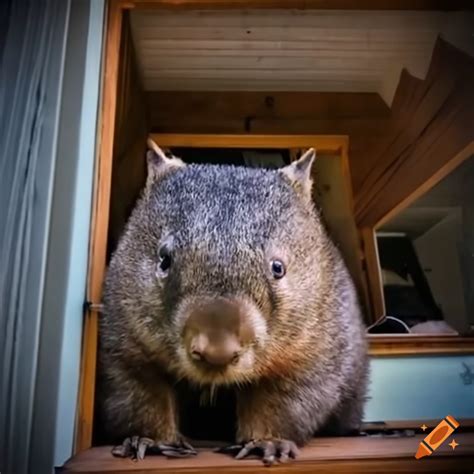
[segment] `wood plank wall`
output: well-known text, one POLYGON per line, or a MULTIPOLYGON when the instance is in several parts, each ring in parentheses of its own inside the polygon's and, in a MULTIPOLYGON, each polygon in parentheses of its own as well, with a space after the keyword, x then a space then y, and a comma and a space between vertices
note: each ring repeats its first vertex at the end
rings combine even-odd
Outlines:
POLYGON ((189 92, 185 91, 173 92, 147 92, 147 101, 149 105, 150 125, 154 132, 167 133, 208 133, 212 134, 233 133, 278 134, 340 134, 349 136, 349 154, 353 184, 360 180, 357 163, 363 161, 367 148, 377 144, 388 123, 390 109, 377 93, 292 92, 257 92, 245 91, 223 92, 189 92))
MULTIPOLYGON (((115 124, 111 194, 110 207, 110 219, 108 239, 108 255, 114 249, 136 200, 144 184, 146 175, 146 162, 145 158, 146 146, 146 138, 149 130, 148 119, 148 109, 146 105, 146 98, 142 86, 130 29, 130 22, 125 18, 122 28, 122 33, 118 79, 117 106, 115 124)), ((124 13, 127 18, 128 12, 124 13)))
POLYGON ((474 140, 474 59, 443 40, 438 38, 426 80, 419 80, 404 71, 397 89, 392 108, 391 118, 385 125, 384 138, 367 149, 363 159, 353 163, 357 168, 354 178, 356 217, 359 225, 373 227, 399 208, 421 189, 443 177, 443 168, 447 172, 469 156, 468 152, 474 140))

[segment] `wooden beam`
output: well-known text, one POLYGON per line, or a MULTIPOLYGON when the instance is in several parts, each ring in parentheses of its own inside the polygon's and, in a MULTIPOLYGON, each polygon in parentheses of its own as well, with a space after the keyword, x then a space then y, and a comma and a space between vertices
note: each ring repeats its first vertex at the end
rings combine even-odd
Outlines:
POLYGON ((368 336, 369 342, 369 355, 374 356, 402 356, 425 355, 439 355, 474 354, 474 337, 462 337, 454 335, 432 335, 414 334, 392 335, 372 334, 368 336))
POLYGON ((146 138, 149 132, 147 101, 140 82, 140 75, 137 66, 128 12, 125 12, 122 31, 117 91, 117 107, 115 121, 111 190, 110 201, 107 258, 114 251, 130 214, 146 180, 146 138))
POLYGON ((197 9, 201 10, 208 9, 310 9, 341 10, 347 9, 352 10, 448 10, 473 9, 473 4, 468 0, 133 0, 122 2, 136 8, 177 9, 197 9))
POLYGON ((445 41, 438 39, 426 80, 412 80, 408 73, 402 74, 394 101, 394 110, 384 138, 376 145, 367 150, 362 168, 365 172, 358 172, 355 189, 356 218, 359 226, 376 227, 406 207, 417 197, 432 187, 471 154, 473 149, 474 92, 472 85, 474 78, 474 59, 445 41))
POLYGON ((349 155, 351 178, 354 186, 363 179, 365 161, 367 150, 376 146, 381 140, 390 120, 390 109, 377 93, 261 92, 186 92, 147 92, 147 101, 149 108, 151 131, 159 133, 207 134, 254 134, 285 135, 289 134, 320 135, 349 135, 349 155))
POLYGON ((356 138, 363 137, 365 141, 378 137, 387 125, 389 119, 390 109, 377 93, 329 93, 307 92, 253 92, 249 91, 225 92, 184 92, 147 92, 147 101, 149 105, 150 123, 152 131, 166 133, 246 133, 277 134, 281 133, 314 134, 347 134, 356 138))
POLYGON ((168 147, 174 146, 189 147, 232 148, 299 148, 312 147, 326 154, 341 154, 342 149, 348 147, 348 137, 336 135, 332 136, 326 135, 322 136, 316 135, 256 135, 252 134, 228 135, 224 134, 220 135, 196 134, 161 134, 153 133, 149 135, 159 146, 168 147))
POLYGON ((374 322, 384 315, 385 315, 385 306, 383 290, 383 286, 376 239, 374 228, 363 228, 359 230, 362 242, 364 259, 364 269, 369 288, 369 292, 372 314, 372 321, 374 322))
MULTIPOLYGON (((425 194, 466 160, 474 156, 474 140, 458 153, 448 159, 441 155, 437 155, 440 159, 438 168, 428 174, 422 169, 418 173, 416 164, 411 170, 412 174, 416 175, 416 181, 419 185, 413 184, 413 178, 409 179, 400 179, 401 185, 397 187, 397 191, 374 203, 370 210, 369 214, 365 216, 364 222, 378 227, 384 224, 397 215, 419 198, 425 194)), ((431 163, 430 168, 433 168, 431 163)))
POLYGON ((351 159, 359 160, 359 157, 352 156, 354 150, 362 148, 366 151, 368 145, 373 146, 379 143, 386 119, 365 119, 329 120, 262 118, 257 117, 239 118, 198 117, 194 115, 186 117, 171 117, 167 120, 163 118, 158 127, 151 128, 151 132, 162 133, 202 134, 266 134, 270 135, 289 134, 316 135, 349 135, 351 143, 351 159))
POLYGON ((371 305, 369 285, 369 281, 364 268, 364 251, 363 244, 358 237, 358 230, 355 224, 354 214, 355 210, 354 198, 352 182, 349 152, 349 148, 344 148, 342 151, 342 167, 344 176, 346 192, 350 203, 350 218, 354 225, 355 231, 355 240, 354 244, 357 261, 352 265, 356 266, 356 272, 357 278, 355 278, 356 284, 363 313, 365 313, 364 321, 371 321, 371 305))
MULTIPOLYGON (((101 298, 101 290, 105 271, 110 192, 112 171, 112 165, 118 72, 120 43, 123 7, 122 3, 113 1, 109 3, 106 33, 100 117, 100 134, 98 156, 95 172, 93 210, 89 257, 89 264, 87 288, 87 300, 91 302, 99 302, 101 298)), ((81 375, 78 400, 78 411, 76 423, 76 431, 74 452, 81 451, 91 446, 92 438, 96 374, 96 367, 98 336, 98 312, 87 310, 85 317, 81 363, 81 375)))
POLYGON ((380 118, 389 118, 390 110, 378 93, 333 92, 300 92, 218 91, 214 92, 200 91, 152 91, 147 93, 147 101, 149 105, 151 125, 154 128, 166 125, 166 121, 178 125, 180 120, 187 120, 191 117, 202 120, 219 122, 224 119, 244 120, 249 117, 257 119, 302 120, 336 120, 380 118))
POLYGON ((365 162, 367 150, 376 146, 382 139, 390 120, 390 109, 377 93, 276 92, 240 91, 214 92, 191 92, 187 91, 163 92, 147 92, 147 101, 149 108, 151 131, 159 133, 207 134, 240 134, 244 133, 278 135, 296 134, 321 135, 348 135, 350 140, 349 149, 350 172, 353 187, 362 180, 366 169, 365 162))

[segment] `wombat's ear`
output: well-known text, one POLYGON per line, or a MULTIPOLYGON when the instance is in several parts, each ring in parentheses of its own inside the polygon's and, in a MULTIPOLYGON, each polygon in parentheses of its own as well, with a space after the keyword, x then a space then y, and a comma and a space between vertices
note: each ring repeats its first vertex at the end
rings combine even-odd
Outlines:
POLYGON ((171 172, 177 169, 184 167, 185 163, 179 158, 172 156, 171 158, 167 157, 163 151, 158 147, 154 141, 149 138, 147 141, 148 148, 147 155, 147 166, 148 170, 146 187, 149 188, 153 183, 158 181, 171 172))
POLYGON ((304 198, 311 200, 312 183, 311 174, 311 169, 315 159, 316 153, 314 149, 310 148, 297 160, 279 170, 290 182, 297 191, 301 192, 304 198))

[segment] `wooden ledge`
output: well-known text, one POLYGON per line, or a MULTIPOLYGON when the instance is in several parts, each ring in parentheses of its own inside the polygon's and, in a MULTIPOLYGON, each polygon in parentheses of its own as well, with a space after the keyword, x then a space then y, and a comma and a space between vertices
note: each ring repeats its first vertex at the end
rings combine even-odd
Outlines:
POLYGON ((427 354, 435 355, 456 354, 474 354, 474 337, 465 337, 454 335, 409 334, 397 335, 388 335, 368 334, 369 346, 369 355, 374 356, 422 355, 427 354))
POLYGON ((276 134, 254 134, 250 133, 230 134, 197 134, 175 133, 152 133, 148 136, 161 147, 170 147, 174 146, 204 148, 298 148, 313 147, 319 152, 323 154, 336 155, 340 155, 343 150, 347 150, 349 145, 349 140, 347 135, 322 135, 294 134, 290 135, 276 134))
MULTIPOLYGON (((296 461, 270 468, 279 473, 355 473, 359 472, 368 473, 382 472, 386 473, 445 472, 472 472, 474 468, 474 433, 455 433, 453 437, 459 445, 454 451, 446 442, 431 456, 416 460, 414 454, 424 435, 401 438, 358 437, 346 438, 316 438, 302 450, 296 461)), ((111 457, 110 447, 92 448, 77 455, 56 471, 60 473, 83 473, 94 474, 98 473, 173 474, 220 472, 225 473, 267 473, 272 472, 258 460, 247 460, 237 461, 226 455, 214 453, 208 450, 200 450, 197 457, 189 459, 167 459, 160 456, 150 456, 139 462, 111 457)))

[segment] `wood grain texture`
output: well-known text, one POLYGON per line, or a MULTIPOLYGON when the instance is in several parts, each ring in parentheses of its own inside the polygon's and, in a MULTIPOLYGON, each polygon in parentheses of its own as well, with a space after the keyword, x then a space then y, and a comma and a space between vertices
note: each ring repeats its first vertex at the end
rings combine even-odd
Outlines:
POLYGON ((384 356, 435 355, 439 355, 474 354, 474 337, 464 337, 449 335, 443 336, 426 334, 380 335, 372 334, 368 336, 369 344, 369 355, 374 356, 384 356))
POLYGON ((355 220, 355 205, 352 181, 350 159, 350 141, 349 146, 342 149, 342 171, 344 178, 344 186, 349 203, 349 212, 354 231, 353 241, 355 258, 354 265, 357 267, 359 300, 362 306, 365 321, 373 321, 373 314, 370 296, 369 283, 368 276, 365 271, 364 266, 364 248, 359 236, 360 231, 357 227, 355 220))
POLYGON ((174 146, 191 147, 228 148, 304 148, 313 147, 317 150, 325 154, 330 154, 339 155, 343 147, 348 147, 348 137, 336 135, 290 135, 224 134, 217 135, 211 134, 170 134, 151 133, 150 138, 156 142, 159 146, 168 147, 174 146))
MULTIPOLYGON (((459 433, 454 436, 459 445, 455 451, 445 443, 431 456, 420 461, 415 460, 414 454, 420 441, 425 436, 419 435, 407 438, 379 438, 371 437, 335 438, 316 438, 303 448, 297 461, 271 468, 281 473, 370 473, 459 472, 469 468, 469 473, 474 465, 474 433, 459 433)), ((164 473, 168 474, 220 472, 231 473, 268 473, 270 469, 257 460, 235 460, 227 456, 204 450, 200 451, 197 457, 190 459, 165 459, 161 457, 148 457, 139 462, 128 460, 113 458, 110 452, 110 447, 92 448, 78 455, 57 472, 104 473, 108 472, 119 473, 164 473)))
POLYGON ((147 92, 150 116, 150 125, 153 132, 162 133, 207 134, 229 134, 308 135, 336 134, 349 136, 349 164, 352 186, 357 181, 360 174, 365 172, 366 151, 379 143, 382 135, 388 126, 390 110, 378 94, 372 93, 325 93, 277 92, 273 91, 259 92, 242 91, 222 92, 147 92))
POLYGON ((426 79, 422 81, 414 79, 407 73, 403 74, 399 84, 394 102, 392 118, 383 139, 376 145, 367 150, 363 166, 366 172, 362 172, 360 164, 355 183, 356 214, 357 222, 362 226, 378 226, 395 208, 398 212, 411 201, 421 190, 425 191, 443 177, 444 172, 460 162, 460 155, 474 140, 474 90, 472 86, 474 79, 474 59, 440 39, 437 43, 426 79))
POLYGON ((474 156, 474 140, 449 160, 445 162, 425 181, 419 186, 415 188, 402 199, 381 218, 376 225, 381 226, 416 201, 447 176, 466 160, 474 156))
POLYGON ((381 91, 388 87, 388 76, 398 77, 403 65, 421 76, 425 74, 436 38, 448 19, 448 14, 439 11, 420 13, 407 11, 354 11, 282 10, 262 11, 257 9, 197 11, 142 11, 135 9, 131 16, 133 33, 142 69, 143 82, 146 90, 180 90, 225 91, 229 90, 330 91, 381 91))
POLYGON ((112 174, 109 220, 108 243, 108 258, 115 249, 130 214, 146 180, 146 140, 148 132, 148 115, 147 101, 141 85, 140 75, 136 62, 136 58, 128 18, 128 12, 125 12, 122 27, 121 43, 119 57, 119 66, 117 90, 117 101, 115 121, 112 174))
MULTIPOLYGON (((248 115, 261 119, 270 118, 277 118, 281 120, 331 120, 373 118, 381 119, 390 117, 390 109, 377 93, 294 92, 254 91, 216 91, 212 92, 200 91, 176 91, 158 92, 146 92, 150 113, 151 125, 154 129, 164 126, 179 128, 179 120, 187 119, 199 112, 199 118, 214 119, 216 123, 223 118, 244 120, 248 115)), ((204 130, 195 130, 196 134, 204 130)))
POLYGON ((360 229, 360 236, 363 248, 364 268, 365 273, 368 284, 368 289, 371 305, 370 304, 371 310, 372 322, 376 322, 381 317, 385 314, 385 307, 383 289, 383 285, 380 266, 377 246, 375 232, 373 228, 364 227, 360 229))
MULTIPOLYGON (((100 302, 103 278, 105 270, 112 164, 118 71, 122 13, 122 4, 112 1, 109 5, 106 33, 101 100, 100 125, 98 159, 96 163, 91 231, 87 288, 87 301, 100 302)), ((91 446, 93 423, 98 333, 98 313, 94 311, 87 311, 85 317, 81 363, 81 372, 74 451, 78 452, 91 446)))
MULTIPOLYGON (((356 219, 362 230, 362 237, 366 247, 366 263, 371 290, 372 306, 376 315, 385 314, 379 264, 375 247, 370 236, 374 229, 391 219, 432 188, 465 160, 474 155, 474 130, 471 125, 474 121, 474 60, 440 39, 435 50, 428 74, 425 80, 416 79, 405 72, 402 76, 392 108, 392 117, 388 122, 382 140, 367 149, 364 160, 360 160, 355 167, 355 179, 356 219)), ((412 339, 410 343, 405 339, 396 340, 387 338, 385 343, 379 342, 371 347, 372 354, 449 353, 472 353, 472 342, 468 339, 463 343, 455 343, 462 338, 433 340, 429 338, 412 339)))

